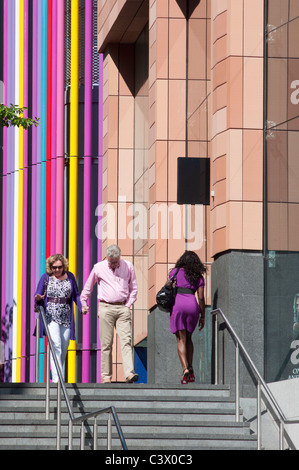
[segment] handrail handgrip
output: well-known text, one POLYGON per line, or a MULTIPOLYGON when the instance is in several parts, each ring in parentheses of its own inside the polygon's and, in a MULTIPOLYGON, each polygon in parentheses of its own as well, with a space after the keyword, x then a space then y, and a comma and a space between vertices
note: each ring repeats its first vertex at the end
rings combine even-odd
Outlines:
POLYGON ((248 363, 258 379, 258 380, 266 391, 280 416, 284 421, 288 421, 272 393, 270 389, 264 380, 256 367, 250 357, 240 339, 236 333, 228 320, 220 308, 218 308, 212 311, 211 310, 211 315, 215 315, 220 314, 225 322, 228 329, 235 340, 239 344, 239 348, 240 348, 248 363))
MULTIPOLYGON (((118 418, 117 414, 114 407, 112 406, 93 412, 86 414, 76 418, 75 417, 72 410, 67 392, 64 382, 61 369, 54 348, 51 336, 48 327, 45 316, 44 308, 41 306, 39 306, 40 311, 43 322, 45 328, 49 346, 54 360, 58 375, 60 385, 62 388, 66 402, 70 418, 69 425, 69 442, 72 434, 72 425, 77 423, 81 421, 82 423, 91 417, 95 417, 100 414, 110 412, 108 413, 112 413, 113 417, 123 449, 127 451, 127 446, 118 418)), ((39 337, 38 335, 37 340, 38 342, 39 337)))
POLYGON ((48 327, 46 319, 44 310, 42 306, 40 306, 40 310, 44 326, 48 340, 53 359, 54 360, 57 371, 59 378, 59 379, 63 392, 66 402, 69 414, 71 419, 74 420, 74 415, 72 410, 67 392, 65 386, 61 370, 54 348, 51 336, 48 327))

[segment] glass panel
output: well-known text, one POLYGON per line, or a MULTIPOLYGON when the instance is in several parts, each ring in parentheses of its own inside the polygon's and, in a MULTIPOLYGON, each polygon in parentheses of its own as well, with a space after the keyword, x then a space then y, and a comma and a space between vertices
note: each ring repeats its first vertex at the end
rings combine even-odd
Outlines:
POLYGON ((299 344, 299 285, 298 281, 299 269, 299 163, 298 155, 299 135, 299 57, 298 49, 299 29, 299 1, 271 0, 268 4, 268 32, 267 39, 268 49, 267 68, 268 72, 267 83, 267 199, 267 255, 265 272, 266 320, 265 324, 266 346, 265 378, 269 382, 299 377, 299 355, 297 351, 299 344))

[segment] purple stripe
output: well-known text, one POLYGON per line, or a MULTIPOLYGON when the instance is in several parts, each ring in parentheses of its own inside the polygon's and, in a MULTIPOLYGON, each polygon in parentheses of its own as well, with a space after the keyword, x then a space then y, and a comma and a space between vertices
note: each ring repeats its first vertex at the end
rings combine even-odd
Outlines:
MULTIPOLYGON (((30 382, 35 382, 35 337, 32 335, 35 327, 35 321, 34 302, 33 298, 36 286, 36 237, 36 203, 37 199, 36 194, 36 172, 37 150, 37 128, 33 125, 32 132, 32 182, 31 219, 31 279, 30 302, 30 379, 29 377, 30 382)), ((32 22, 32 100, 32 113, 33 117, 37 117, 37 0, 33 0, 32 15, 33 13, 32 22)))

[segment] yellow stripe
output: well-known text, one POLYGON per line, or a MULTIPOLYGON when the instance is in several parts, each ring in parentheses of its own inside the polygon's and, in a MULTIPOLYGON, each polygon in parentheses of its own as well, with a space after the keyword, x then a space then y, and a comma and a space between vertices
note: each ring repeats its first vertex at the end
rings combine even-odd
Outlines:
MULTIPOLYGON (((16 381, 21 382, 21 353, 22 331, 22 257, 23 249, 22 251, 23 237, 23 129, 21 126, 19 129, 19 191, 18 198, 19 206, 18 229, 18 267, 17 290, 17 349, 16 372, 16 381)), ((24 79, 23 75, 24 71, 24 0, 20 0, 20 19, 19 34, 20 32, 19 41, 19 107, 23 107, 24 93, 23 81, 24 79)))
MULTIPOLYGON (((76 267, 77 223, 77 195, 78 173, 78 105, 79 77, 78 72, 79 52, 79 0, 72 0, 71 19, 71 91, 70 114, 70 178, 69 201, 69 269, 76 275, 76 267)), ((68 381, 72 383, 76 382, 76 341, 70 341, 68 359, 68 381)), ((75 325, 76 323, 76 314, 75 316, 75 325)), ((74 305, 74 313, 76 311, 74 305)))

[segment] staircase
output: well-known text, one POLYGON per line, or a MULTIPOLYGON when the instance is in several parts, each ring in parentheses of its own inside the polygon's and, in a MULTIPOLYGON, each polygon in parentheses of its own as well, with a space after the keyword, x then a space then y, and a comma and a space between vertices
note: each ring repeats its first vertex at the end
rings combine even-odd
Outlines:
MULTIPOLYGON (((235 422, 234 400, 228 386, 201 385, 191 384, 187 386, 174 385, 116 384, 67 384, 67 390, 75 416, 111 406, 115 407, 129 451, 134 450, 170 450, 174 451, 211 450, 248 450, 257 448, 257 439, 250 429, 249 424, 242 420, 239 424, 235 422)), ((57 385, 51 384, 50 420, 45 420, 45 384, 5 384, 1 383, 0 388, 0 450, 8 449, 21 450, 56 450, 56 415, 57 385)), ((99 415, 98 420, 98 449, 107 449, 107 415, 99 415)), ((62 398, 61 449, 68 449, 68 415, 63 395, 62 398)), ((92 449, 92 422, 85 424, 85 449, 92 449)), ((80 449, 80 426, 75 426, 73 432, 73 449, 80 449)), ((121 448, 116 429, 113 422, 112 433, 112 450, 120 450, 121 448)))

